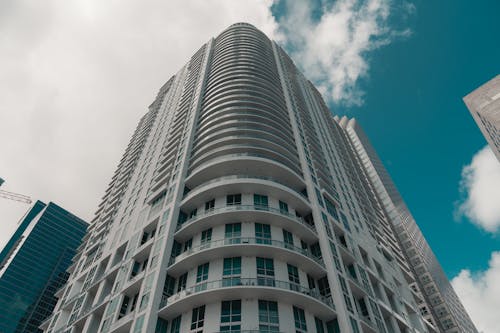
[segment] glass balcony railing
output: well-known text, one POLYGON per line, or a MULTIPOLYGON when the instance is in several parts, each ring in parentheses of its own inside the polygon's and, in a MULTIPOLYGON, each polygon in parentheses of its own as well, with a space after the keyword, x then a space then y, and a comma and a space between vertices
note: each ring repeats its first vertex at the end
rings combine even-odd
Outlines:
POLYGON ((169 264, 169 266, 184 259, 185 258, 195 253, 208 249, 226 246, 243 245, 261 245, 277 247, 287 249, 305 256, 319 264, 320 266, 324 267, 324 264, 321 258, 314 256, 309 250, 298 247, 286 242, 265 238, 234 237, 232 238, 228 238, 206 242, 198 246, 191 248, 175 257, 171 257, 169 264))
POLYGON ((178 231, 186 226, 191 224, 202 218, 209 216, 226 212, 241 211, 266 211, 284 216, 297 222, 305 226, 316 234, 316 231, 314 225, 310 224, 303 218, 290 213, 288 211, 277 208, 261 205, 230 205, 222 207, 216 208, 199 213, 195 216, 190 217, 181 224, 177 224, 176 231, 178 231))
POLYGON ((333 309, 335 308, 332 298, 321 295, 317 290, 308 288, 292 282, 275 280, 270 277, 244 278, 239 278, 231 277, 230 281, 227 279, 212 281, 206 281, 198 283, 171 296, 163 295, 159 307, 161 309, 169 304, 191 295, 206 291, 227 288, 240 288, 257 287, 274 288, 282 290, 287 290, 296 293, 302 294, 313 298, 333 309))
POLYGON ((188 192, 184 194, 183 199, 191 193, 199 188, 207 185, 225 180, 242 179, 249 179, 264 180, 271 181, 286 187, 291 191, 299 195, 307 201, 308 201, 308 197, 303 193, 292 188, 287 184, 275 178, 263 176, 245 175, 233 175, 229 176, 225 176, 211 179, 198 185, 192 189, 188 192))

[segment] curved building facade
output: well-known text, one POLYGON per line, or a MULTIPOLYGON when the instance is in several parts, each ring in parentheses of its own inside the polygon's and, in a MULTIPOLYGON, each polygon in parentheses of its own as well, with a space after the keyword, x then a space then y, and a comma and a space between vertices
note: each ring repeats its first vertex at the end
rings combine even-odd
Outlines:
POLYGON ((413 276, 402 269, 393 252, 376 233, 384 217, 377 197, 368 192, 367 179, 346 130, 335 120, 313 85, 303 77, 283 50, 253 26, 238 22, 201 47, 181 70, 165 84, 139 124, 91 225, 85 244, 74 259, 69 283, 59 291, 60 301, 52 317, 44 323, 45 332, 96 332, 354 332, 438 332, 439 328, 419 312, 419 302, 425 301, 418 292, 410 288, 413 276))

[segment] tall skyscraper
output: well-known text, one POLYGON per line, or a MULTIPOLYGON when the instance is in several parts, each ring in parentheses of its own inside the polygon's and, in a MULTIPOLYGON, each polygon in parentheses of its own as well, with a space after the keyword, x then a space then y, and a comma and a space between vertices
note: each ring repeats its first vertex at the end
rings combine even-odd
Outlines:
MULTIPOLYGON (((86 244, 76 256, 70 278, 47 328, 48 332, 326 332, 348 333, 475 332, 473 324, 468 332, 454 321, 443 330, 425 297, 415 276, 406 245, 399 240, 397 220, 379 189, 381 185, 371 173, 383 170, 366 168, 366 141, 358 142, 351 132, 358 133, 347 121, 334 117, 315 88, 297 69, 285 52, 250 24, 239 23, 231 26, 199 49, 184 67, 164 85, 137 128, 92 222, 86 244)), ((440 283, 452 290, 445 277, 440 283)))
POLYGON ((0 254, 0 333, 29 333, 42 332, 39 326, 52 312, 57 302, 55 295, 56 291, 65 284, 69 275, 65 270, 70 266, 72 259, 81 243, 88 224, 53 203, 46 204, 38 200, 23 219, 18 228, 0 254))
POLYGON ((386 217, 378 224, 386 227, 375 235, 383 245, 389 246, 403 272, 409 277, 410 286, 422 301, 417 301, 420 311, 426 319, 433 323, 443 332, 476 332, 474 325, 457 296, 440 265, 389 175, 360 125, 353 119, 348 120, 345 116, 338 122, 346 131, 359 160, 371 191, 380 203, 378 209, 386 217), (391 223, 391 227, 387 227, 387 223, 391 223))
POLYGON ((472 92, 463 98, 464 101, 470 112, 495 155, 500 163, 500 75, 497 76, 472 92))

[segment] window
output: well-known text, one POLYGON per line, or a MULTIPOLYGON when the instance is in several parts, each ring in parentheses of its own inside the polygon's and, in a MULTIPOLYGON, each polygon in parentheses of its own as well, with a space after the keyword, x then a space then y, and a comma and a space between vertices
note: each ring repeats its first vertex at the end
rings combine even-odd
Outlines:
POLYGON ((268 206, 268 197, 264 195, 254 194, 254 203, 255 209, 267 210, 268 206))
POLYGON ((279 321, 278 306, 277 302, 260 300, 258 301, 259 311, 259 332, 279 332, 279 321))
POLYGON ((271 234, 270 225, 267 224, 255 223, 255 231, 256 243, 263 244, 271 244, 271 234))
POLYGON ((127 314, 127 310, 129 305, 130 299, 129 297, 125 295, 123 298, 121 307, 120 308, 119 314, 118 318, 121 318, 127 314))
POLYGON ((192 314, 191 327, 190 325, 191 332, 200 333, 198 332, 203 332, 204 321, 205 313, 205 305, 192 309, 192 314))
POLYGON ((205 202, 205 211, 210 211, 214 209, 215 205, 215 199, 212 199, 212 200, 205 202))
POLYGON ((321 259, 322 257, 321 249, 320 248, 319 243, 315 243, 310 247, 312 255, 317 258, 321 259))
POLYGON ((358 325, 356 320, 352 317, 350 317, 350 320, 352 328, 354 333, 360 333, 358 325))
POLYGON ((279 202, 279 208, 281 213, 287 213, 289 212, 287 203, 280 201, 279 202))
POLYGON ((231 224, 226 224, 225 227, 225 244, 239 244, 241 241, 241 223, 233 223, 231 224))
POLYGON ((184 243, 184 252, 190 250, 191 250, 192 246, 192 238, 188 240, 184 243))
POLYGON ((339 320, 335 319, 326 323, 327 333, 341 333, 338 321, 339 320))
POLYGON ((141 270, 141 263, 134 261, 134 262, 131 273, 130 278, 132 278, 136 276, 141 270))
POLYGON ((297 267, 293 266, 294 265, 287 264, 288 272, 288 278, 290 282, 290 289, 292 290, 299 291, 300 289, 300 282, 299 275, 297 267))
POLYGON ((227 195, 226 200, 227 207, 228 206, 237 205, 241 205, 242 201, 241 200, 241 194, 230 194, 232 195, 227 195))
POLYGON ((316 331, 318 333, 325 333, 324 327, 323 323, 319 318, 315 317, 315 321, 316 331))
POLYGON ((293 306, 294 321, 295 323, 296 333, 303 333, 307 332, 307 328, 304 310, 295 306, 293 306))
POLYGON ((169 297, 174 294, 175 286, 175 278, 169 275, 167 275, 165 281, 163 289, 163 295, 169 297))
POLYGON ((198 266, 197 273, 196 283, 198 283, 204 281, 208 279, 209 265, 208 261, 207 263, 203 264, 198 266))
POLYGON ((293 239, 293 234, 288 231, 284 229, 283 230, 283 237, 285 245, 285 247, 289 248, 293 248, 294 244, 293 239))
POLYGON ((258 285, 273 286, 275 285, 274 274, 274 266, 273 259, 257 257, 256 259, 257 263, 257 279, 258 285))
POLYGON ((339 220, 339 218, 336 207, 335 206, 331 201, 325 198, 324 198, 325 200, 326 208, 329 214, 337 220, 339 220))
POLYGON ((207 247, 209 247, 208 246, 207 242, 208 244, 211 240, 212 236, 212 228, 210 228, 203 231, 202 230, 201 238, 201 242, 202 248, 207 247))
POLYGON ((321 295, 327 297, 331 296, 331 292, 327 277, 325 276, 317 281, 318 283, 318 288, 321 295))
POLYGON ((189 219, 193 218, 197 216, 197 208, 193 209, 189 214, 189 219))
POLYGON ((236 332, 241 330, 241 300, 233 300, 231 301, 225 301, 221 302, 221 307, 220 332, 236 332))
POLYGON ((241 272, 241 257, 234 257, 230 258, 224 258, 223 267, 223 286, 228 286, 241 285, 241 278, 240 280, 241 272))
POLYGON ((179 292, 186 289, 186 286, 188 273, 187 272, 185 273, 179 277, 178 287, 177 288, 177 292, 179 292))
POLYGON ((314 288, 315 290, 315 282, 314 278, 309 275, 307 275, 308 285, 309 289, 313 290, 314 288))
POLYGON ((181 320, 181 316, 179 316, 173 319, 171 324, 171 328, 170 332, 173 333, 180 333, 181 320))

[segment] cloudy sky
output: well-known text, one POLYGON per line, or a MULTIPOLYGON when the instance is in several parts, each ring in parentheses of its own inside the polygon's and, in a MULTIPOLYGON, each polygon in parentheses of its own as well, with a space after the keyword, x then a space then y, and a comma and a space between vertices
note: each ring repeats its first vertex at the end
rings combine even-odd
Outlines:
MULTIPOLYGON (((286 48, 296 63, 319 88, 335 113, 358 117, 369 135, 476 324, 484 333, 492 333, 500 324, 494 311, 500 307, 500 289, 493 281, 500 281, 500 164, 494 158, 461 100, 463 96, 500 72, 498 38, 500 27, 496 13, 500 12, 498 1, 477 1, 473 7, 451 0, 434 2, 394 0, 280 1, 158 1, 46 0, 5 0, 0 3, 0 176, 6 180, 2 189, 57 203, 85 219, 90 220, 138 120, 154 98, 159 87, 182 66, 200 45, 236 21, 251 22, 286 48)), ((27 209, 27 205, 0 199, 0 247, 4 244, 13 232, 19 219, 27 209)))

